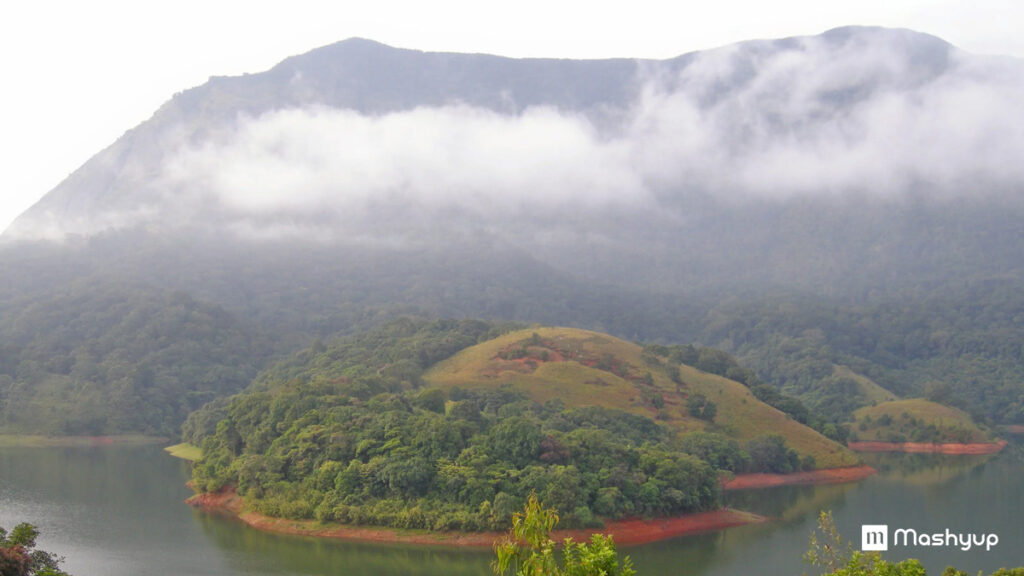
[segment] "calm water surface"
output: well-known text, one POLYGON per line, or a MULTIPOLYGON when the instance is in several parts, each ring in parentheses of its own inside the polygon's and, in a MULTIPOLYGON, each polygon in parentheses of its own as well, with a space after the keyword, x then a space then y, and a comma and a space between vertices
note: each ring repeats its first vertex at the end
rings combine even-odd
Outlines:
MULTIPOLYGON (((261 533, 227 517, 194 510, 182 503, 191 494, 184 484, 188 477, 188 465, 153 446, 110 446, 82 448, 0 448, 0 525, 8 529, 21 520, 36 524, 42 531, 39 546, 66 556, 65 568, 75 576, 222 575, 489 575, 490 551, 414 546, 357 544, 261 533)), ((859 544, 860 524, 885 524, 931 532, 945 531, 999 534, 1000 544, 991 551, 923 548, 897 550, 887 555, 892 559, 919 557, 933 575, 951 563, 971 573, 1024 564, 1024 449, 1016 442, 996 457, 960 457, 921 455, 894 455, 868 458, 882 473, 861 483, 839 486, 789 487, 729 494, 729 505, 772 517, 770 522, 624 549, 633 559, 640 576, 687 574, 706 576, 812 573, 800 560, 820 509, 832 509, 842 533, 859 544)))

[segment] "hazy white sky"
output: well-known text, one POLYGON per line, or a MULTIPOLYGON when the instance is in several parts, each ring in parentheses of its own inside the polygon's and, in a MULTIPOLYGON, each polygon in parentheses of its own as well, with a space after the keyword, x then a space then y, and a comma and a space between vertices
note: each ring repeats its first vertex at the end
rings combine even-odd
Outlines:
POLYGON ((667 2, 642 0, 604 5, 595 2, 522 0, 504 3, 455 0, 369 2, 294 0, 288 2, 191 0, 158 3, 115 0, 80 2, 39 0, 5 7, 0 24, 0 128, 0 230, 91 156, 150 115, 174 93, 205 82, 210 75, 233 75, 263 71, 286 57, 356 35, 400 47, 461 52, 485 52, 517 57, 601 58, 614 56, 663 58, 747 39, 816 34, 833 27, 852 24, 906 27, 937 35, 970 52, 1024 56, 1024 3, 1017 0, 864 0, 844 2, 813 0, 667 2))

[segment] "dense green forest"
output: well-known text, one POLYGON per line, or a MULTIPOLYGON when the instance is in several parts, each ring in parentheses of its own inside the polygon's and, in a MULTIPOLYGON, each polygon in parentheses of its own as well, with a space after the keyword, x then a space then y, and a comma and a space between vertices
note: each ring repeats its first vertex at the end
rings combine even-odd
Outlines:
POLYGON ((665 344, 696 343, 730 353, 759 378, 746 383, 765 401, 822 431, 829 422, 841 438, 840 424, 873 400, 857 392, 854 382, 834 370, 841 364, 903 397, 923 396, 965 409, 978 421, 997 423, 1024 422, 1024 363, 1022 359, 1024 292, 1013 278, 910 285, 857 296, 770 289, 751 291, 738 286, 709 293, 682 285, 678 294, 583 281, 511 248, 479 253, 464 247, 399 251, 368 248, 352 251, 312 243, 302 246, 252 245, 207 237, 163 243, 123 234, 90 238, 77 246, 0 250, 0 264, 19 273, 2 278, 0 289, 0 402, 4 402, 4 430, 68 433, 174 432, 191 408, 244 388, 262 367, 320 340, 360 333, 400 316, 478 318, 584 327, 631 340, 665 344), (137 320, 120 324, 113 335, 105 332, 135 306, 170 307, 170 295, 194 305, 205 317, 195 329, 152 311, 145 322, 170 322, 159 330, 137 320), (157 414, 125 408, 131 419, 97 414, 97 389, 108 404, 131 404, 140 395, 173 405, 157 414), (765 387, 774 388, 830 421, 814 422, 797 406, 783 407, 765 387), (126 372, 138 368, 141 379, 132 387, 126 372), (144 385, 147 370, 161 376, 144 385), (88 358, 101 369, 84 371, 88 358))
POLYGON ((403 319, 361 335, 316 344, 261 374, 250 390, 225 401, 214 401, 188 418, 183 439, 201 445, 204 457, 193 468, 196 489, 213 492, 230 485, 236 488, 251 508, 270 516, 413 528, 479 530, 504 528, 532 491, 560 511, 568 526, 598 526, 601 520, 640 515, 655 516, 711 509, 719 505, 719 470, 792 472, 806 465, 780 436, 765 434, 743 444, 711 431, 679 435, 649 417, 601 407, 572 407, 556 399, 540 405, 510 387, 470 390, 422 387, 421 376, 428 367, 458 350, 489 339, 511 327, 477 321, 419 321, 403 319))
POLYGON ((765 381, 803 400, 808 406, 839 421, 848 420, 854 409, 870 404, 870 400, 857 394, 855 382, 834 374, 834 365, 846 365, 901 396, 926 396, 935 401, 963 408, 979 421, 1008 423, 1024 421, 1024 298, 1018 281, 995 280, 984 282, 970 282, 931 291, 915 291, 899 298, 877 303, 837 303, 821 298, 780 298, 768 301, 722 304, 709 311, 699 339, 732 352, 765 381))
POLYGON ((64 286, 43 297, 12 303, 0 309, 0 431, 91 435, 132 432, 174 436, 187 415, 207 402, 242 389, 252 380, 270 350, 265 338, 222 308, 198 302, 184 293, 106 282, 80 282, 64 286))

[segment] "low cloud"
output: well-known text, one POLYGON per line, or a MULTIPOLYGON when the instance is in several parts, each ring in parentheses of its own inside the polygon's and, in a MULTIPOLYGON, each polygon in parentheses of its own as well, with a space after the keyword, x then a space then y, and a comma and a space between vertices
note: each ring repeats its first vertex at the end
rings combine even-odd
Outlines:
POLYGON ((584 114, 535 106, 515 115, 461 105, 415 109, 379 115, 321 107, 279 110, 254 117, 239 117, 232 127, 201 143, 182 144, 167 156, 150 184, 178 214, 216 212, 223 225, 254 236, 279 236, 313 226, 363 238, 446 225, 513 231, 530 222, 539 230, 593 235, 597 229, 684 217, 694 198, 729 203, 847 195, 892 199, 911 194, 942 198, 1021 190, 1024 179, 1024 115, 1024 65, 1018 60, 974 57, 922 35, 865 30, 851 34, 742 44, 699 54, 684 65, 643 64, 638 95, 611 127, 584 114))
POLYGON ((965 193, 979 185, 999 188, 1024 183, 1022 164, 1014 160, 1024 153, 1024 116, 1016 111, 1024 91, 1024 68, 1019 63, 976 58, 936 45, 929 54, 909 54, 884 43, 851 42, 832 47, 823 37, 801 39, 788 49, 763 53, 749 46, 731 47, 702 56, 676 78, 648 86, 630 137, 647 161, 640 169, 648 179, 654 174, 667 190, 683 191, 691 181, 712 196, 729 199, 833 195, 852 193, 891 198, 913 191, 942 196, 965 193))
POLYGON ((489 218, 499 214, 568 209, 587 204, 611 206, 646 202, 648 195, 639 173, 631 167, 629 140, 603 140, 583 116, 566 115, 547 108, 532 108, 515 117, 477 108, 452 106, 420 109, 380 116, 363 116, 352 111, 321 108, 284 110, 238 121, 238 129, 226 141, 184 150, 165 167, 166 180, 179 189, 211 191, 221 206, 230 212, 253 215, 322 215, 326 211, 341 217, 359 216, 378 207, 406 206, 410 208, 437 210, 459 208, 472 217, 489 218))

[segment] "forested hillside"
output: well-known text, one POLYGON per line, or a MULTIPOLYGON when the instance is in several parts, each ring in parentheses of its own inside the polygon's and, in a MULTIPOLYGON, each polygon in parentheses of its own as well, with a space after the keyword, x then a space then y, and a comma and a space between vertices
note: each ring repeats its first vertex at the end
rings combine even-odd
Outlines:
POLYGON ((605 518, 666 515, 710 509, 719 506, 719 472, 784 472, 857 462, 842 448, 758 401, 743 385, 678 363, 640 363, 640 347, 590 332, 544 328, 518 330, 477 321, 417 321, 404 319, 360 335, 314 345, 261 374, 250 390, 224 401, 214 401, 188 418, 184 439, 202 446, 203 457, 194 467, 195 488, 205 492, 235 487, 250 508, 271 516, 438 530, 483 530, 504 528, 532 491, 560 511, 569 526, 596 526, 605 518), (605 389, 582 398, 571 389, 596 385, 589 381, 545 377, 548 389, 543 400, 527 382, 501 379, 522 371, 509 366, 480 381, 463 374, 454 387, 445 375, 466 356, 500 362, 539 363, 547 350, 547 360, 571 370, 589 369, 605 389), (575 347, 579 356, 567 361, 552 357, 560 346, 575 347), (665 372, 673 370, 677 384, 665 372))
POLYGON ((1017 281, 1001 280, 964 282, 933 291, 916 290, 877 302, 844 303, 818 297, 769 299, 765 301, 721 305, 709 312, 700 337, 704 342, 730 350, 768 382, 804 399, 809 406, 840 420, 873 401, 850 376, 835 372, 835 365, 844 365, 903 397, 923 396, 967 410, 977 420, 999 422, 1024 422, 1024 315, 1024 296, 1017 281))
POLYGON ((41 296, 21 298, 0 308, 0 430, 7 432, 92 435, 132 432, 176 436, 182 421, 191 411, 216 398, 238 391, 250 382, 271 348, 252 328, 219 307, 200 303, 183 293, 115 283, 81 281, 57 288, 41 296))

